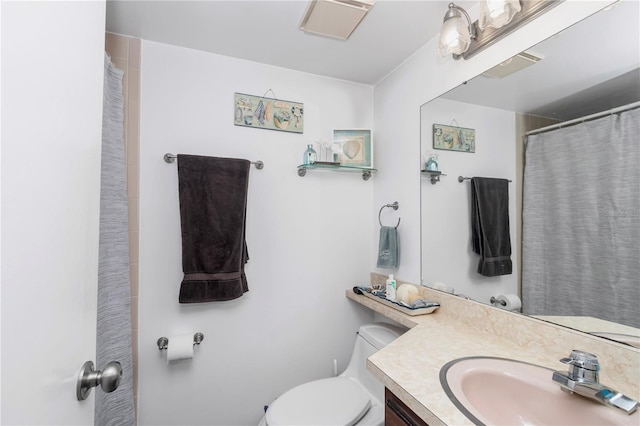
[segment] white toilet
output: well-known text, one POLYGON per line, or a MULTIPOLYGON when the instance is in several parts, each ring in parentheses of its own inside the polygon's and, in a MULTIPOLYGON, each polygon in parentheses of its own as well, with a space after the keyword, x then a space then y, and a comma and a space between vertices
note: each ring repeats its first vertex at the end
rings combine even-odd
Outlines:
POLYGON ((359 329, 350 362, 345 371, 339 376, 308 382, 290 389, 278 397, 269 407, 258 426, 319 426, 323 425, 340 426, 384 426, 384 386, 366 370, 366 362, 367 358, 400 336, 406 329, 384 323, 363 324, 359 329))

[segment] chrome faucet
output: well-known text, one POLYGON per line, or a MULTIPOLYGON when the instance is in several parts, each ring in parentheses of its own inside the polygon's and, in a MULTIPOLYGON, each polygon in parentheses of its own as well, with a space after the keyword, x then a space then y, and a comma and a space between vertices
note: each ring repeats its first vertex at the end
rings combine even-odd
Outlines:
POLYGON ((638 402, 609 387, 600 384, 598 374, 600 367, 596 355, 577 350, 573 350, 568 358, 561 358, 560 362, 570 365, 569 371, 555 371, 552 378, 554 382, 558 383, 563 391, 573 394, 574 393, 583 396, 601 403, 604 405, 622 410, 628 414, 632 414, 639 406, 638 402))

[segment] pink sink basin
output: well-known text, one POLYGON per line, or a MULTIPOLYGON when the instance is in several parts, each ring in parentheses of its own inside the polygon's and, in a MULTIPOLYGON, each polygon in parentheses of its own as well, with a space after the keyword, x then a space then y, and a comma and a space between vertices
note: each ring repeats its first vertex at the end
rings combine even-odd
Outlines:
POLYGON ((572 395, 562 391, 558 385, 552 381, 553 370, 513 360, 487 357, 460 358, 447 364, 440 371, 440 381, 447 395, 466 416, 476 424, 483 425, 558 425, 565 426, 640 425, 640 412, 629 415, 578 395, 572 395))

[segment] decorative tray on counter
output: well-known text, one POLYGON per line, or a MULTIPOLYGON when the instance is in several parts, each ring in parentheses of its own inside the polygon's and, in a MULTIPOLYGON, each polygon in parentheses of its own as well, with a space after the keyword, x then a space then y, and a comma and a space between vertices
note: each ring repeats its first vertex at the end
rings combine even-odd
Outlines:
POLYGON ((374 291, 371 287, 363 286, 357 286, 352 289, 356 294, 361 294, 385 305, 411 316, 423 315, 432 313, 440 307, 439 303, 422 299, 425 303, 424 306, 412 307, 407 304, 393 300, 387 299, 383 291, 374 291))

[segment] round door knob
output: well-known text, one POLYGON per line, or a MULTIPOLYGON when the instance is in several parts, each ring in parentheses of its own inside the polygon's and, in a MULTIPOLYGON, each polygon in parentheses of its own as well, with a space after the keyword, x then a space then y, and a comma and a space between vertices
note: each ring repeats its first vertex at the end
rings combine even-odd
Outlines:
POLYGON ((103 391, 107 393, 114 392, 112 391, 116 390, 120 383, 122 375, 122 368, 119 362, 112 361, 107 364, 99 374, 98 381, 103 391))
POLYGON ((93 361, 86 361, 79 371, 76 386, 76 395, 78 400, 85 400, 88 396, 92 388, 100 385, 103 390, 107 393, 116 390, 120 383, 122 375, 122 368, 120 363, 115 361, 109 362, 102 371, 95 371, 93 361))

